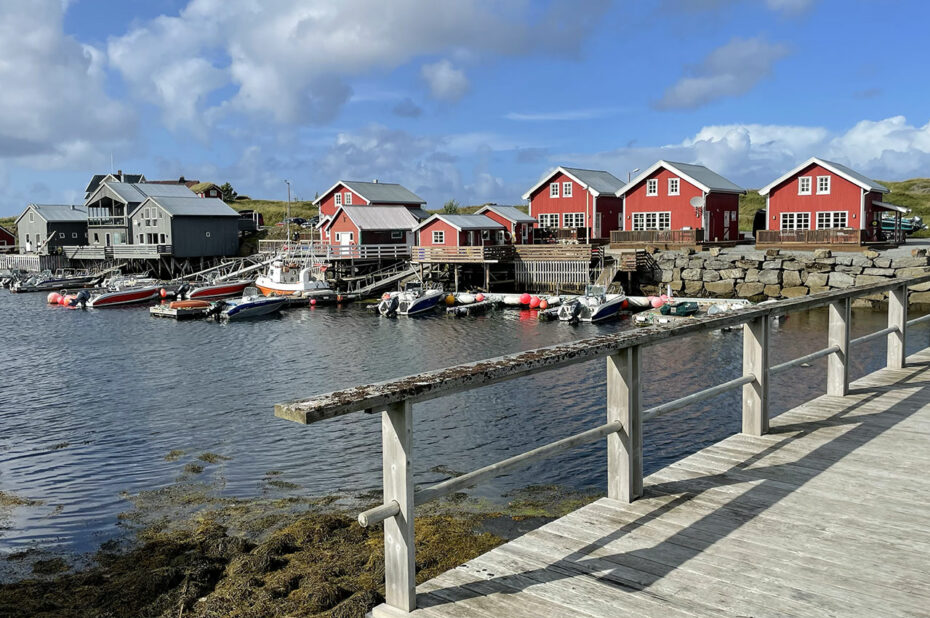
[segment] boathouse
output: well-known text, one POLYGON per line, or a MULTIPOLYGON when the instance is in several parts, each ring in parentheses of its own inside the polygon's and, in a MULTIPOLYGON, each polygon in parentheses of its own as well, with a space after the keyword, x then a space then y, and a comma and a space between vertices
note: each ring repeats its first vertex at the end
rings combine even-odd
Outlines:
POLYGON ((17 231, 20 253, 33 253, 43 255, 57 252, 66 245, 83 244, 87 242, 88 227, 87 212, 83 207, 74 205, 29 204, 16 220, 17 231))
POLYGON ((149 197, 197 197, 194 193, 184 185, 170 184, 116 182, 107 180, 99 184, 85 204, 87 212, 88 244, 92 246, 114 246, 134 244, 135 232, 130 227, 129 216, 149 197))
POLYGON ((169 255, 178 258, 233 256, 239 252, 239 214, 219 198, 201 198, 189 192, 188 196, 152 196, 145 199, 129 216, 129 226, 133 233, 132 244, 154 256, 169 255))
POLYGON ((739 196, 746 193, 744 189, 703 165, 672 162, 659 160, 616 192, 616 196, 623 200, 623 230, 611 237, 612 244, 644 242, 675 244, 695 244, 710 242, 739 241, 739 196))
POLYGON ((0 225, 0 248, 3 248, 3 250, 8 250, 16 245, 16 239, 14 235, 11 231, 4 227, 0 225))
POLYGON ((332 244, 344 246, 399 245, 413 246, 418 221, 405 206, 350 206, 339 206, 331 218, 326 221, 323 228, 326 238, 331 238, 332 244))
POLYGON ((570 240, 585 242, 591 239, 609 238, 611 231, 621 228, 622 200, 614 194, 625 184, 609 172, 565 167, 560 166, 552 172, 542 177, 539 182, 525 193, 522 198, 529 201, 529 215, 537 221, 536 227, 546 231, 545 235, 556 240, 570 240))
POLYGON ((908 212, 906 208, 883 201, 889 189, 860 173, 840 164, 816 157, 812 157, 759 190, 766 198, 766 230, 759 230, 757 241, 762 244, 798 243, 802 244, 833 245, 849 244, 856 246, 867 243, 903 240, 903 234, 898 234, 901 214, 908 212), (882 232, 881 219, 884 213, 892 213, 898 222, 893 233, 882 232))
POLYGON ((424 221, 429 215, 423 208, 427 202, 401 185, 393 183, 350 181, 340 180, 313 202, 319 208, 320 222, 318 226, 325 241, 336 242, 326 235, 327 221, 334 216, 337 210, 343 206, 400 206, 406 208, 417 221, 424 221))
POLYGON ((507 228, 502 224, 483 214, 459 215, 434 214, 417 228, 419 246, 469 247, 480 246, 502 245, 507 244, 506 236, 507 228))
POLYGON ((506 242, 513 244, 532 244, 534 237, 533 231, 537 220, 515 207, 509 206, 501 206, 494 204, 489 204, 478 210, 475 214, 484 215, 506 227, 505 237, 506 242))

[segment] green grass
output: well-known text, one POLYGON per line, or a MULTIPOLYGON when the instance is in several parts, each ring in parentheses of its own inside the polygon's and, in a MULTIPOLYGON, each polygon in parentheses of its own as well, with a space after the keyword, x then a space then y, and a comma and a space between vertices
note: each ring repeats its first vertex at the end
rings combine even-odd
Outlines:
POLYGON ((5 217, 0 219, 0 225, 8 230, 16 237, 17 231, 15 223, 16 217, 5 217))
MULTIPOLYGON (((281 221, 287 216, 287 201, 255 200, 236 200, 228 204, 237 211, 248 210, 255 210, 261 213, 266 226, 272 226, 281 221)), ((318 214, 318 208, 308 201, 290 202, 290 217, 301 217, 307 219, 318 214)))
POLYGON ((748 190, 746 195, 741 195, 739 199, 739 229, 742 231, 751 231, 753 228, 753 220, 755 213, 758 209, 765 208, 765 197, 761 196, 756 190, 748 190))
MULTIPOLYGON (((473 214, 484 207, 486 205, 477 205, 473 206, 460 206, 457 214, 473 214)), ((528 206, 524 205, 516 205, 515 207, 519 210, 525 213, 528 213, 528 206)), ((434 213, 444 213, 442 208, 437 209, 427 209, 427 212, 434 213)))

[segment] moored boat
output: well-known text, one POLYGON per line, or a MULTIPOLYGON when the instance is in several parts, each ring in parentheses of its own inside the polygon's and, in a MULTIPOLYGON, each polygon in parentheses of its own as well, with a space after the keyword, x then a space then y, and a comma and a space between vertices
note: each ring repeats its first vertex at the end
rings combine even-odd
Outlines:
POLYGON ((384 296, 378 306, 378 310, 381 315, 392 316, 397 314, 404 315, 413 315, 433 310, 444 296, 441 289, 423 289, 421 282, 408 282, 403 291, 388 293, 384 296))
POLYGON ((268 273, 257 278, 255 284, 259 291, 266 296, 277 295, 275 296, 305 295, 310 292, 314 292, 330 290, 329 286, 326 282, 315 279, 313 275, 314 267, 309 265, 303 265, 292 263, 286 263, 282 260, 274 260, 270 266, 268 273))
POLYGON ((560 321, 575 321, 598 322, 616 316, 624 306, 626 299, 625 294, 605 294, 605 286, 588 285, 584 295, 561 305, 558 313, 560 321))
POLYGON ((228 282, 194 283, 184 294, 185 298, 190 300, 201 299, 210 299, 241 295, 247 286, 251 285, 252 281, 230 281, 228 282))
POLYGON ((246 295, 240 298, 217 301, 215 305, 219 310, 218 319, 227 321, 232 320, 239 320, 269 315, 280 311, 287 303, 287 297, 280 296, 246 295))
POLYGON ((112 288, 91 297, 87 304, 88 307, 97 308, 102 308, 121 305, 141 303, 156 299, 160 294, 160 286, 156 285, 147 285, 121 288, 112 288))

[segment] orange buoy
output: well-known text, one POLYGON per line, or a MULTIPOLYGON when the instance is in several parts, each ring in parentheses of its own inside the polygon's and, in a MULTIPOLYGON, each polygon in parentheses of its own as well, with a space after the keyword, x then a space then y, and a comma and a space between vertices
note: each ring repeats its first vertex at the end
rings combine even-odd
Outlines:
POLYGON ((485 300, 485 296, 482 294, 480 293, 476 295, 475 300, 477 302, 481 302, 485 300))
POLYGON ((455 304, 456 300, 454 294, 450 294, 445 298, 445 302, 447 306, 452 306, 455 304))
POLYGON ((662 298, 653 298, 650 304, 653 308, 657 308, 661 307, 664 303, 661 299, 662 298))
POLYGON ((382 300, 386 300, 390 299, 391 295, 389 292, 385 292, 382 296, 382 300))
POLYGON ((532 309, 538 308, 540 304, 541 300, 538 296, 533 296, 530 298, 529 307, 532 309))
POLYGON ((59 304, 62 295, 57 292, 50 292, 47 297, 48 304, 53 305, 59 304))
POLYGON ((524 305, 528 305, 529 304, 531 300, 531 296, 527 293, 523 293, 520 297, 520 303, 524 305))
POLYGON ((621 303, 621 309, 627 309, 629 306, 629 301, 626 299, 624 299, 621 303))
POLYGON ((538 308, 541 310, 547 310, 549 305, 547 300, 543 299, 539 302, 538 308))

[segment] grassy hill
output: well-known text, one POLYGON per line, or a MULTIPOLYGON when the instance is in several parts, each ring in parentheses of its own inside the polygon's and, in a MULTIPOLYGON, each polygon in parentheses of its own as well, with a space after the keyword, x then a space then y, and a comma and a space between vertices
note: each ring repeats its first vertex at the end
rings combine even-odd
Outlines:
POLYGON ((12 232, 15 236, 17 232, 15 222, 16 217, 5 217, 0 219, 0 226, 1 226, 12 232))

